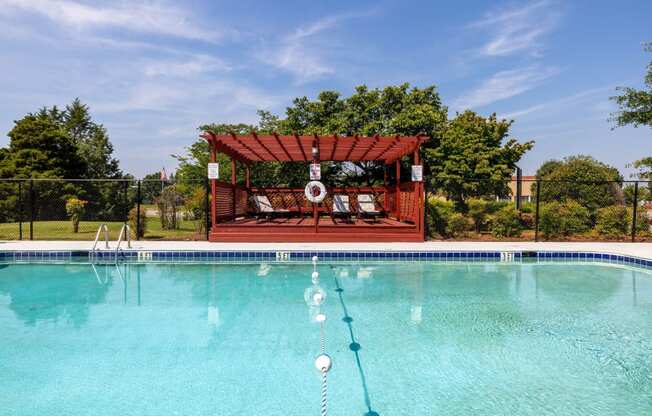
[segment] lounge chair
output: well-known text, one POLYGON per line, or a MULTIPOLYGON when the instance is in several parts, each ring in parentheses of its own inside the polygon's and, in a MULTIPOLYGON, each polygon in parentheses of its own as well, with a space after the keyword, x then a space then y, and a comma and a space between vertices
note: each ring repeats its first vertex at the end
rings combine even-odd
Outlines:
POLYGON ((278 215, 285 215, 289 214, 289 210, 285 209, 278 209, 274 208, 266 195, 253 195, 252 198, 253 203, 256 210, 257 219, 264 217, 271 220, 278 215))
POLYGON ((351 215, 351 211, 350 207, 349 196, 340 194, 334 194, 332 199, 333 199, 331 214, 334 220, 335 216, 344 217, 347 221, 350 221, 351 215))
POLYGON ((361 217, 371 218, 375 221, 384 213, 376 208, 375 200, 372 194, 359 194, 357 199, 358 205, 358 216, 361 217))

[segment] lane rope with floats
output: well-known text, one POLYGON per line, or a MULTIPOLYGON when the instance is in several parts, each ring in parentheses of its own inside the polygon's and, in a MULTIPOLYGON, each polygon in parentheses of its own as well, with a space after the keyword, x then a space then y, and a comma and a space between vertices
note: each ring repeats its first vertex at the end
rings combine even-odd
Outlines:
POLYGON ((327 416, 327 374, 332 366, 332 361, 330 357, 326 352, 325 344, 326 340, 324 324, 326 320, 326 316, 321 310, 321 306, 326 297, 326 293, 319 285, 319 273, 317 269, 318 256, 312 256, 313 270, 311 278, 312 286, 306 289, 304 293, 304 298, 306 302, 316 313, 313 320, 320 325, 320 353, 315 360, 315 366, 321 375, 321 391, 320 416, 327 416))

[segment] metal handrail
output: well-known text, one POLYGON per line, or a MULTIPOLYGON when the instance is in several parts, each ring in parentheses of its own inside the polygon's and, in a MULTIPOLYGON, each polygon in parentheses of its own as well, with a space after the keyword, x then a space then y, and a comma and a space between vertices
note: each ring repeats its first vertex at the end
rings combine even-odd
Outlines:
POLYGON ((125 229, 126 231, 126 235, 127 247, 131 249, 131 232, 130 227, 128 224, 124 224, 121 229, 117 242, 116 249, 115 248, 116 254, 119 250, 120 246, 124 235, 125 237, 125 229))
POLYGON ((97 231, 91 251, 94 252, 98 243, 100 236, 101 231, 104 230, 105 244, 105 248, 109 250, 109 234, 107 225, 104 223, 99 226, 99 227, 97 231))

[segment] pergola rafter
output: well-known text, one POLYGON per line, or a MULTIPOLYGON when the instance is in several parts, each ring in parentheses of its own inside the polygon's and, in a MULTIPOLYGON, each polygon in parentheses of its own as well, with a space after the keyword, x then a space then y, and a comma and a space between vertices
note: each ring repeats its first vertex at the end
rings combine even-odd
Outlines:
POLYGON ((251 162, 274 161, 283 162, 300 161, 307 162, 313 159, 311 150, 316 144, 319 161, 382 161, 386 163, 390 163, 417 150, 428 137, 422 136, 382 136, 376 135, 369 137, 356 135, 352 136, 324 135, 291 135, 287 136, 276 133, 269 135, 261 135, 254 132, 248 135, 222 134, 205 133, 201 136, 208 141, 214 148, 242 162, 251 162))

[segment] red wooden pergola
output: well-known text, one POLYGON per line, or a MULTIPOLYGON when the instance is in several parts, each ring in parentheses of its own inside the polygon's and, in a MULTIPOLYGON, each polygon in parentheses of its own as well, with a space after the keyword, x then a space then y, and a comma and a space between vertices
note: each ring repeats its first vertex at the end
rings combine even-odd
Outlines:
POLYGON ((231 182, 211 179, 212 199, 210 241, 231 242, 321 242, 354 241, 424 241, 424 196, 422 181, 401 182, 401 158, 411 156, 414 165, 420 165, 419 148, 428 138, 424 136, 364 136, 251 134, 245 135, 204 133, 200 136, 208 141, 212 162, 216 162, 218 153, 226 154, 231 160, 231 182), (309 164, 330 161, 382 161, 389 169, 393 164, 396 171, 394 182, 389 184, 387 168, 383 186, 371 187, 331 187, 326 182, 327 198, 319 204, 308 201, 304 194, 304 189, 254 187, 250 182, 250 170, 252 163, 269 161, 282 162, 305 162, 307 173, 309 164), (274 208, 287 214, 282 216, 262 220, 255 215, 252 198, 261 195, 266 196, 274 208), (371 195, 382 215, 377 219, 364 218, 355 210, 358 195, 371 195), (333 195, 347 195, 352 207, 351 217, 345 220, 338 220, 332 215, 333 195), (244 164, 246 174, 245 185, 239 185, 236 180, 236 169, 238 163, 244 164))

